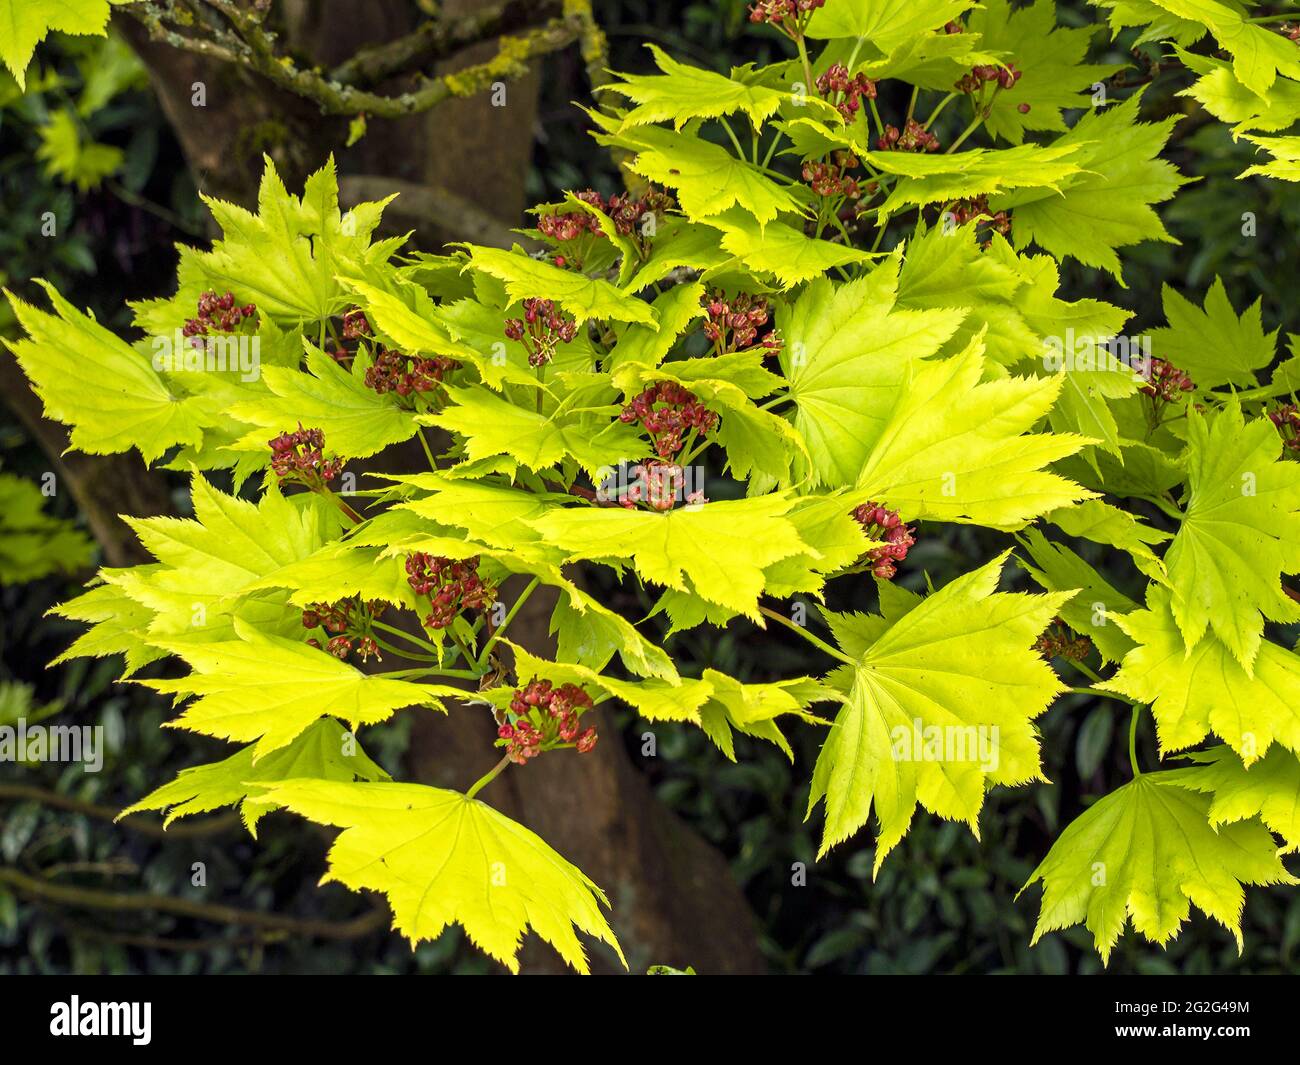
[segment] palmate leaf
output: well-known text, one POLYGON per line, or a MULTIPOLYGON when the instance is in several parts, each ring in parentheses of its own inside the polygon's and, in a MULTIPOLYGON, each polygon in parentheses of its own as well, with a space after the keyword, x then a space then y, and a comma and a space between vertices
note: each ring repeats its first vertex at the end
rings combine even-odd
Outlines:
POLYGON ((764 567, 807 550, 792 523, 784 516, 796 504, 793 496, 777 494, 747 499, 712 502, 659 513, 611 508, 555 508, 542 517, 524 521, 547 543, 563 550, 570 559, 587 559, 614 565, 631 564, 643 579, 681 591, 693 590, 706 600, 758 620, 757 598, 764 590, 764 567))
POLYGON ((839 693, 807 678, 766 683, 742 683, 713 669, 705 669, 701 678, 713 688, 710 697, 699 710, 700 727, 729 760, 735 762, 734 731, 772 742, 793 762, 793 751, 780 730, 778 719, 789 715, 809 724, 826 725, 824 720, 807 711, 807 707, 819 702, 839 701, 839 693))
POLYGON ((1208 814, 1211 826, 1247 821, 1257 817, 1272 831, 1282 837, 1289 851, 1300 851, 1300 761, 1294 753, 1274 744, 1262 759, 1248 768, 1227 746, 1217 746, 1204 751, 1194 751, 1184 756, 1196 766, 1169 772, 1169 778, 1182 786, 1212 796, 1208 814))
POLYGON ((1012 261, 1006 262, 980 248, 977 221, 958 227, 935 226, 925 231, 918 222, 918 230, 907 245, 898 280, 898 307, 905 309, 963 309, 967 314, 944 350, 962 350, 974 336, 982 333, 987 354, 1000 364, 1011 365, 1042 348, 1038 334, 1028 326, 1018 307, 1017 293, 1025 286, 1018 258, 1007 248, 1012 261))
MULTIPOLYGON (((700 727, 728 758, 734 759, 732 729, 775 743, 789 757, 793 754, 776 721, 788 715, 813 724, 825 723, 805 709, 811 705, 840 698, 833 690, 807 677, 769 683, 745 684, 711 668, 705 669, 700 678, 676 678, 671 682, 653 678, 631 682, 605 676, 585 666, 541 659, 512 644, 516 671, 521 683, 533 678, 549 679, 556 686, 567 683, 578 685, 594 696, 607 695, 621 700, 648 720, 690 723, 700 727)), ((506 687, 483 692, 480 696, 504 711, 509 705, 514 692, 506 687)))
POLYGON ((365 385, 364 376, 369 360, 358 353, 349 372, 316 345, 303 341, 307 352, 306 372, 293 368, 266 366, 261 371, 269 392, 236 403, 229 409, 232 417, 256 426, 236 443, 239 448, 266 452, 269 438, 302 425, 323 430, 327 453, 352 458, 366 457, 414 436, 420 426, 413 412, 399 406, 395 394, 382 395, 365 385))
MULTIPOLYGON (((629 293, 639 292, 669 276, 672 272, 681 266, 709 272, 733 260, 733 256, 719 247, 716 229, 676 216, 670 216, 659 228, 651 247, 649 257, 623 287, 629 293)), ((663 294, 666 296, 684 286, 676 286, 663 294)))
POLYGON ((91 454, 120 453, 135 447, 150 463, 176 444, 199 445, 203 439, 202 418, 195 401, 170 390, 148 359, 91 318, 73 308, 49 283, 43 283, 56 314, 42 312, 6 291, 17 319, 29 336, 25 339, 6 342, 44 404, 47 415, 70 426, 72 447, 91 454))
POLYGON ((974 5, 973 0, 879 0, 873 3, 833 2, 814 11, 808 25, 807 36, 816 39, 856 38, 874 45, 882 52, 887 52, 912 38, 943 26, 974 5))
POLYGON ((1177 119, 1171 118, 1152 124, 1136 122, 1141 96, 1140 91, 1121 104, 1085 114, 1076 125, 1054 143, 1056 147, 1092 142, 1086 151, 1071 160, 1088 172, 1067 180, 1060 194, 1049 190, 1023 189, 994 196, 990 201, 991 210, 1014 209, 1013 239, 1018 250, 1033 242, 1057 258, 1072 257, 1086 265, 1104 268, 1122 282, 1122 269, 1115 250, 1151 239, 1175 244, 1151 205, 1169 200, 1186 181, 1169 162, 1158 158, 1177 119))
POLYGON ((256 742, 253 754, 254 763, 286 746, 322 716, 338 716, 355 728, 387 719, 398 709, 418 705, 446 711, 441 699, 463 697, 462 691, 442 685, 422 684, 370 675, 304 642, 263 635, 238 620, 233 623, 238 640, 217 642, 158 641, 158 646, 184 660, 194 672, 178 680, 151 680, 139 682, 159 691, 183 697, 197 697, 170 726, 238 742, 256 742))
MULTIPOLYGON (((677 62, 655 45, 647 44, 661 73, 656 75, 615 74, 622 80, 601 86, 602 91, 615 92, 633 101, 637 105, 622 116, 621 130, 671 120, 677 130, 694 118, 716 118, 742 112, 754 126, 759 126, 783 105, 795 99, 792 93, 700 68, 677 62)), ((804 95, 798 103, 831 111, 824 101, 804 95)))
POLYGON ((1130 555, 1138 569, 1152 579, 1163 580, 1165 575, 1163 564, 1152 549, 1173 538, 1170 534, 1146 525, 1125 510, 1099 500, 1088 500, 1074 506, 1053 511, 1044 516, 1046 520, 1054 524, 1068 535, 1119 549, 1130 555))
POLYGON ((1280 459, 1281 441, 1272 423, 1262 417, 1246 423, 1239 405, 1232 400, 1219 412, 1206 416, 1191 408, 1188 413, 1187 481, 1189 495, 1182 524, 1165 557, 1173 594, 1172 610, 1189 653, 1210 626, 1250 675, 1261 642, 1264 619, 1287 622, 1300 620, 1300 608, 1283 593, 1279 575, 1300 571, 1300 467, 1280 459))
POLYGON ((91 624, 91 628, 76 639, 70 647, 50 662, 51 666, 80 657, 100 657, 124 654, 126 667, 120 679, 126 679, 149 663, 165 656, 164 652, 149 644, 145 630, 154 615, 150 609, 138 603, 119 588, 109 584, 98 584, 76 598, 52 608, 51 613, 67 619, 91 624))
POLYGON ((678 678, 676 666, 662 647, 643 636, 632 623, 576 586, 564 585, 567 594, 559 597, 551 617, 549 632, 557 638, 556 659, 581 665, 600 671, 617 654, 624 668, 633 674, 675 682, 678 678))
POLYGON ((466 342, 462 324, 451 315, 458 304, 435 306, 426 293, 412 285, 399 286, 396 292, 385 291, 358 279, 348 279, 347 286, 360 297, 367 317, 378 331, 405 353, 450 357, 475 368, 485 385, 499 389, 506 383, 539 387, 535 372, 508 359, 510 345, 502 331, 504 320, 494 320, 490 344, 466 342))
POLYGON ((1262 96, 1271 88, 1280 73, 1291 78, 1300 78, 1300 58, 1293 43, 1267 26, 1253 24, 1239 8, 1213 0, 1151 0, 1161 9, 1181 19, 1202 24, 1211 32, 1222 47, 1232 55, 1234 72, 1238 80, 1252 92, 1262 96))
POLYGON ((1199 387, 1212 388, 1228 384, 1251 387, 1257 383, 1255 372, 1271 363, 1276 353, 1277 329, 1266 335, 1261 324, 1261 298, 1239 317, 1232 306, 1221 279, 1216 279, 1206 295, 1203 309, 1198 308, 1167 284, 1163 288, 1163 304, 1168 327, 1150 331, 1153 355, 1167 360, 1188 373, 1199 387))
POLYGON ((785 342, 779 357, 796 407, 793 422, 812 454, 811 487, 854 484, 874 444, 879 438, 910 375, 914 360, 935 354, 957 329, 964 315, 960 310, 897 310, 898 260, 894 257, 862 279, 839 285, 822 278, 808 285, 777 321, 785 342))
POLYGON ((1043 898, 1033 943, 1048 932, 1083 923, 1091 933, 1104 964, 1130 918, 1135 929, 1151 942, 1164 945, 1177 935, 1193 904, 1232 932, 1241 948, 1240 921, 1244 898, 1243 885, 1293 884, 1297 882, 1281 864, 1270 832, 1256 820, 1211 827, 1208 799, 1177 784, 1177 772, 1145 773, 1098 801, 1064 830, 1024 887, 1042 882, 1043 898))
POLYGON ((465 245, 470 257, 470 266, 504 282, 511 301, 529 298, 544 298, 554 300, 580 324, 592 318, 644 324, 657 329, 654 315, 647 303, 624 293, 609 282, 531 258, 521 252, 508 252, 500 249, 465 245))
POLYGON ((771 179, 758 167, 699 137, 654 127, 634 130, 629 134, 601 140, 632 148, 637 153, 629 166, 649 180, 674 189, 683 211, 692 220, 698 221, 721 214, 736 205, 749 214, 763 227, 782 213, 803 213, 802 205, 786 186, 771 179))
POLYGON ((967 29, 981 35, 980 48, 1003 53, 1022 74, 1012 89, 994 95, 984 127, 994 136, 1020 145, 1027 131, 1065 131, 1062 111, 1088 106, 1090 87, 1123 68, 1112 64, 1091 64, 1084 62, 1094 31, 1092 27, 1068 28, 1057 26, 1055 0, 1038 0, 1027 6, 1013 9, 1008 0, 985 0, 969 14, 967 29), (1022 113, 1021 105, 1029 105, 1022 113))
POLYGON ((1022 533, 1021 542, 1033 563, 1021 559, 1021 565, 1045 591, 1072 591, 1076 593, 1070 601, 1062 606, 1059 616, 1072 628, 1090 638, 1105 661, 1118 662, 1134 647, 1133 641, 1115 622, 1115 618, 1137 609, 1137 604, 1116 589, 1068 546, 1048 540, 1037 528, 1022 533))
POLYGON ((471 462, 497 455, 507 456, 512 462, 534 471, 549 469, 570 456, 593 478, 601 468, 617 466, 622 460, 633 460, 645 456, 648 447, 635 429, 609 417, 617 411, 612 405, 608 410, 579 413, 565 403, 556 412, 546 415, 511 402, 482 387, 469 388, 445 387, 449 403, 440 413, 422 416, 422 422, 459 434, 464 438, 466 455, 471 462))
POLYGON ((232 638, 235 617, 255 620, 270 632, 294 633, 299 612, 286 607, 283 596, 262 596, 239 605, 236 598, 253 590, 260 579, 313 554, 337 531, 338 523, 328 503, 319 496, 302 494, 287 499, 273 485, 256 504, 219 492, 197 473, 190 484, 195 519, 160 517, 128 520, 143 545, 160 564, 120 571, 109 578, 122 592, 152 612, 147 628, 151 637, 172 636, 213 640, 232 638))
POLYGON ((71 573, 90 564, 94 551, 94 542, 71 522, 47 513, 44 508, 46 500, 41 488, 33 482, 12 474, 0 473, 0 583, 11 585, 36 579, 55 572, 71 573))
POLYGON ((382 548, 375 546, 360 546, 348 541, 336 541, 327 544, 317 551, 277 569, 244 587, 244 593, 274 588, 289 589, 288 602, 302 609, 314 603, 335 602, 342 598, 357 597, 366 601, 378 601, 414 610, 418 609, 418 601, 409 583, 401 560, 385 556, 382 548))
POLYGON ((1176 48, 1176 54, 1183 64, 1200 75, 1195 83, 1177 95, 1192 97, 1215 117, 1234 126, 1234 134, 1245 130, 1280 131, 1291 126, 1300 115, 1300 83, 1285 78, 1279 79, 1262 95, 1253 92, 1235 78, 1231 63, 1176 48))
POLYGON ((779 221, 762 226, 752 217, 737 207, 723 214, 703 219, 708 225, 716 227, 722 234, 721 245, 724 250, 745 263, 747 269, 762 274, 770 274, 784 289, 819 277, 834 267, 870 260, 874 255, 869 251, 806 236, 801 230, 779 221))
MULTIPOLYGON (((733 352, 723 356, 672 361, 657 368, 629 363, 613 373, 615 383, 629 399, 653 383, 669 381, 685 385, 710 410, 720 415, 720 422, 712 436, 727 454, 727 470, 739 479, 747 479, 755 472, 779 482, 787 482, 794 457, 808 451, 789 421, 759 408, 754 401, 778 389, 782 380, 762 367, 758 351, 733 352)), ((633 452, 625 452, 625 457, 633 457, 633 452)))
POLYGON ((1081 172, 1079 160, 1089 153, 1087 145, 1058 143, 1051 146, 1023 145, 1005 149, 974 148, 954 154, 927 155, 898 152, 863 152, 866 161, 878 170, 902 175, 879 210, 886 216, 908 208, 992 194, 1008 190, 1032 188, 1056 191, 1081 172))
POLYGON ((303 777, 327 781, 390 780, 388 773, 371 760, 337 721, 325 717, 310 726, 291 743, 254 763, 254 748, 250 746, 221 761, 182 770, 176 778, 120 812, 117 820, 141 811, 165 810, 164 827, 180 818, 239 803, 242 819, 254 837, 259 820, 276 805, 260 799, 262 782, 274 782, 303 777))
POLYGON ((941 817, 967 823, 978 836, 978 818, 988 784, 1018 784, 1041 778, 1038 735, 1032 721, 1066 688, 1031 646, 1072 593, 1040 595, 995 592, 1006 555, 955 580, 924 600, 891 586, 881 586, 883 617, 827 614, 836 641, 853 664, 842 666, 825 679, 847 695, 815 767, 808 812, 823 799, 827 818, 819 855, 855 834, 874 809, 879 823, 875 870, 907 832, 918 803, 941 817))
POLYGON ((1154 41, 1172 41, 1187 48, 1206 36, 1207 30, 1203 24, 1176 16, 1158 6, 1155 0, 1090 0, 1091 4, 1108 10, 1108 21, 1114 36, 1127 27, 1141 27, 1135 44, 1142 44, 1154 41))
POLYGON ((1246 135, 1245 138, 1273 155, 1273 161, 1252 166, 1243 171, 1240 177, 1244 178, 1256 174, 1288 181, 1300 181, 1300 137, 1290 136, 1262 137, 1246 135))
POLYGON ((609 902, 598 887, 535 834, 481 802, 454 791, 411 784, 353 783, 302 779, 266 784, 265 798, 312 821, 344 829, 328 852, 329 869, 322 882, 338 882, 351 889, 384 892, 394 912, 394 928, 414 944, 439 937, 449 924, 459 923, 478 948, 517 974, 520 941, 530 927, 581 974, 589 971, 586 955, 574 928, 607 943, 623 962, 622 951, 600 908, 609 902))
POLYGON ((939 362, 918 364, 910 381, 894 395, 889 416, 862 465, 856 483, 860 495, 885 500, 906 517, 972 523, 1011 530, 1048 511, 1092 497, 1093 493, 1047 470, 1050 464, 1078 451, 1089 439, 1070 434, 1030 432, 1053 405, 1062 383, 1061 378, 1008 378, 981 382, 985 363, 978 341, 962 354, 939 362))
POLYGON ((1137 645, 1124 658, 1119 671, 1099 686, 1152 705, 1161 753, 1185 750, 1201 742, 1212 731, 1228 743, 1248 767, 1258 760, 1275 741, 1294 751, 1300 751, 1300 656, 1268 641, 1260 644, 1249 675, 1220 640, 1208 634, 1187 650, 1169 607, 1169 591, 1153 582, 1147 592, 1147 609, 1115 620, 1137 645))
POLYGON ((0 0, 0 59, 17 82, 20 89, 25 89, 25 74, 37 45, 53 31, 76 35, 104 36, 110 15, 110 4, 122 4, 129 0, 0 0))
POLYGON ((340 278, 379 269, 405 238, 370 243, 387 201, 362 204, 342 213, 333 158, 307 179, 301 198, 289 193, 268 156, 259 191, 257 214, 215 198, 203 197, 224 235, 207 252, 180 245, 179 290, 173 298, 135 303, 137 325, 153 335, 168 335, 194 315, 197 298, 204 290, 231 291, 239 304, 253 302, 261 315, 272 317, 283 328, 317 322, 342 311, 349 302, 340 278))
MULTIPOLYGON (((701 303, 706 291, 700 282, 692 282, 672 286, 654 299, 652 305, 660 326, 656 331, 642 325, 631 325, 626 328, 606 358, 605 367, 612 372, 625 364, 655 366, 662 362, 685 329, 704 313, 701 303)), ((711 230, 706 231, 716 243, 716 234, 711 230)))

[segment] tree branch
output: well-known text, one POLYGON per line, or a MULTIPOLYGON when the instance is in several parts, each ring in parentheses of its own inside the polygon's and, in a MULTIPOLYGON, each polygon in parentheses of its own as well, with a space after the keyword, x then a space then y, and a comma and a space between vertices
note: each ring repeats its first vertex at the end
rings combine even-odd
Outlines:
MULTIPOLYGON (((180 823, 165 829, 162 824, 133 815, 117 823, 137 833, 158 840, 172 840, 202 838, 222 833, 241 825, 238 815, 231 813, 189 822, 180 823)), ((0 784, 0 800, 37 802, 42 805, 85 815, 102 821, 115 822, 120 810, 67 796, 35 786, 14 784, 0 784)))
POLYGON ((340 940, 360 938, 382 928, 387 915, 386 907, 377 906, 355 918, 339 922, 291 917, 245 910, 225 905, 203 903, 188 899, 158 895, 116 893, 94 889, 55 884, 8 867, 0 867, 0 881, 24 896, 69 907, 117 912, 159 912, 222 924, 283 932, 295 935, 340 940))
POLYGON ((540 19, 554 17, 563 13, 560 0, 504 0, 494 5, 463 15, 450 22, 440 18, 423 23, 412 33, 385 43, 364 48, 332 70, 330 77, 341 84, 369 88, 393 76, 421 68, 433 62, 444 59, 477 43, 536 24, 540 19))
MULTIPOLYGON (((204 36, 180 33, 167 19, 194 27, 194 18, 179 19, 172 4, 137 3, 122 9, 142 21, 153 38, 175 47, 249 68, 280 88, 316 103, 324 114, 397 118, 426 111, 450 99, 476 95, 498 81, 516 80, 528 74, 530 61, 578 42, 592 77, 604 80, 604 35, 595 24, 590 0, 562 0, 562 15, 533 28, 501 36, 495 57, 446 75, 423 79, 417 88, 394 96, 376 93, 346 82, 337 75, 304 68, 275 53, 276 35, 263 27, 261 13, 227 0, 203 0, 229 22, 229 30, 203 22, 204 36)), ((381 76, 389 66, 413 63, 428 42, 444 41, 449 49, 457 32, 471 38, 470 44, 492 36, 490 16, 476 28, 475 20, 493 12, 503 24, 529 5, 510 0, 498 8, 459 20, 454 25, 462 30, 423 30, 428 41, 405 39, 401 49, 387 45, 361 52, 339 68, 345 76, 359 80, 372 71, 381 76)))

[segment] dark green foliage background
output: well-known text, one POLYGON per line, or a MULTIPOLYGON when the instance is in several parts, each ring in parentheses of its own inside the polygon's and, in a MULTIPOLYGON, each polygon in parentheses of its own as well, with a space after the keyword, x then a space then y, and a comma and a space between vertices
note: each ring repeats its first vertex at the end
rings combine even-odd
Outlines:
MULTIPOLYGON (((819 734, 794 728, 796 759, 792 768, 774 748, 738 738, 738 764, 728 764, 696 730, 659 728, 657 758, 640 759, 642 724, 628 719, 624 738, 666 802, 726 854, 757 915, 766 956, 776 972, 861 973, 1087 973, 1101 970, 1087 933, 1078 928, 1028 947, 1037 908, 1037 888, 1016 902, 1014 894, 1059 832, 1088 802, 1128 779, 1124 707, 1072 695, 1041 718, 1048 785, 992 793, 981 821, 985 839, 922 813, 873 884, 871 835, 866 832, 816 863, 816 824, 802 821, 819 734), (797 863, 806 863, 806 885, 795 886, 797 863)), ((28 277, 47 276, 109 324, 124 325, 123 300, 157 294, 167 286, 174 262, 158 250, 199 230, 201 214, 172 137, 147 90, 120 97, 98 135, 128 150, 128 166, 118 188, 80 197, 47 181, 34 157, 36 115, 9 106, 0 115, 0 270, 24 293, 28 277), (71 234, 53 242, 37 238, 33 221, 50 209, 76 220, 71 234), (163 207, 165 218, 135 204, 142 199, 163 207)), ((1069 267, 1064 282, 1071 297, 1096 296, 1136 310, 1130 336, 1160 323, 1160 287, 1167 282, 1198 302, 1214 274, 1221 274, 1238 309, 1262 294, 1265 326, 1299 331, 1288 286, 1300 272, 1300 201, 1284 183, 1235 179, 1251 156, 1220 124, 1191 118, 1174 133, 1173 161, 1200 179, 1160 213, 1181 246, 1146 244, 1126 256, 1126 291, 1098 272, 1069 267), (1242 237, 1243 212, 1256 214, 1258 236, 1242 237)), ((27 803, 0 803, 0 863, 46 869, 58 863, 125 863, 67 877, 86 886, 156 892, 313 917, 342 918, 358 912, 358 899, 337 886, 317 888, 322 852, 290 817, 269 817, 256 843, 238 828, 207 840, 158 843, 123 829, 27 803), (189 887, 192 862, 207 864, 208 889, 189 887)), ((293 936, 265 946, 240 943, 239 932, 164 918, 75 915, 18 901, 0 886, 0 972, 229 972, 476 972, 491 966, 451 933, 414 951, 389 934, 337 945, 293 936), (174 951, 125 946, 102 938, 124 932, 205 940, 199 949, 174 951)), ((159 729, 168 709, 136 688, 112 684, 117 664, 80 662, 45 673, 42 665, 66 647, 76 629, 42 613, 74 590, 68 581, 54 579, 0 590, 0 680, 34 684, 38 701, 64 700, 63 721, 104 725, 111 749, 103 773, 89 776, 78 768, 0 766, 0 782, 22 780, 103 804, 122 806, 184 767, 220 754, 221 745, 159 729)), ((645 69, 647 39, 697 64, 764 62, 784 53, 777 37, 751 29, 735 1, 605 0, 596 7, 610 37, 615 69, 645 69)), ((1111 962, 1111 972, 1266 973, 1292 970, 1300 942, 1300 896, 1293 891, 1249 890, 1242 957, 1228 934, 1198 914, 1166 952, 1126 935, 1111 962)), ((590 147, 583 116, 568 103, 585 92, 580 65, 571 56, 556 59, 542 106, 530 197, 542 201, 568 188, 618 188, 610 161, 590 147)), ((823 670, 805 645, 737 622, 716 640, 704 630, 679 636, 672 647, 688 672, 712 666, 749 680, 823 670)), ((901 577, 911 587, 944 583, 1006 546, 990 534, 950 527, 923 530, 901 577)), ((0 408, 0 442, 5 469, 37 477, 48 462, 0 408)), ((1143 104, 1148 118, 1187 109, 1173 94, 1187 83, 1176 71, 1157 76, 1143 104)), ((374 755, 396 771, 404 744, 399 726, 374 755)), ((74 82, 81 45, 60 43, 60 66, 74 82)), ((857 599, 833 599, 832 607, 869 609, 873 593, 861 588, 857 599)), ((1094 20, 1073 4, 1060 17, 1078 26, 1094 20)), ((1144 735, 1139 749, 1153 762, 1154 736, 1144 735)))

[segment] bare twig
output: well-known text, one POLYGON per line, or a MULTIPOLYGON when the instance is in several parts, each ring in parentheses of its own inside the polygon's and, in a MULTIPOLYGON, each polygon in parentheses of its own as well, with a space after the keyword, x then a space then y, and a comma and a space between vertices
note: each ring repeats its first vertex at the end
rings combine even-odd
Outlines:
POLYGON ((118 893, 58 884, 6 867, 0 867, 0 882, 26 897, 73 908, 123 912, 145 912, 164 913, 222 924, 284 932, 294 935, 341 940, 360 938, 382 928, 387 916, 386 907, 377 906, 354 918, 340 922, 291 917, 245 910, 234 907, 162 895, 118 893))
MULTIPOLYGON (((226 832, 241 825, 239 817, 232 813, 203 819, 195 822, 180 822, 166 829, 156 821, 137 814, 117 822, 123 827, 150 838, 172 840, 202 838, 226 832)), ((67 796, 35 786, 14 784, 0 784, 0 800, 29 801, 111 822, 116 820, 120 810, 67 796)))

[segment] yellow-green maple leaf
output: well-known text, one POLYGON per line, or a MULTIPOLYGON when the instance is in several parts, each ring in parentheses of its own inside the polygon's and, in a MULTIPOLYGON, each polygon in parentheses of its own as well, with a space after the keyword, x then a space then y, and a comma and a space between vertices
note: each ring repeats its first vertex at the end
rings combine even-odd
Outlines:
POLYGON ((873 808, 879 823, 875 870, 907 832, 918 803, 938 816, 967 823, 978 836, 978 819, 988 784, 1014 785, 1041 778, 1039 739, 1032 720, 1066 689, 1032 645, 1072 592, 1041 595, 995 592, 1006 555, 960 577, 925 599, 882 584, 882 616, 827 615, 846 662, 826 679, 846 695, 815 767, 808 812, 823 799, 827 818, 819 854, 844 841, 866 823, 873 808))
POLYGON ((1083 923, 1092 934, 1104 964, 1128 921, 1149 941, 1163 945, 1176 936, 1193 904, 1232 932, 1241 948, 1240 920, 1244 899, 1243 885, 1296 884, 1278 858, 1271 834, 1255 819, 1212 828, 1209 818, 1209 799, 1176 785, 1176 773, 1147 773, 1101 799, 1067 827, 1025 885, 1043 882, 1044 894, 1033 943, 1048 932, 1083 923))
POLYGON ((586 954, 574 928, 607 943, 623 963, 623 953, 600 908, 609 904, 602 890, 534 833, 481 802, 454 791, 411 784, 359 783, 313 780, 291 780, 265 785, 265 798, 314 822, 343 828, 329 851, 329 869, 322 882, 338 882, 351 889, 384 892, 394 912, 394 928, 413 943, 435 939, 452 923, 461 924, 472 943, 516 974, 519 970, 517 956, 524 933, 531 927, 579 973, 589 972, 586 954))

